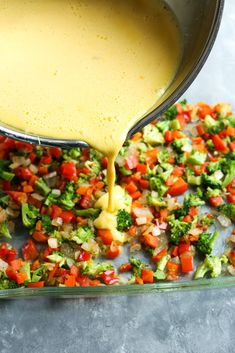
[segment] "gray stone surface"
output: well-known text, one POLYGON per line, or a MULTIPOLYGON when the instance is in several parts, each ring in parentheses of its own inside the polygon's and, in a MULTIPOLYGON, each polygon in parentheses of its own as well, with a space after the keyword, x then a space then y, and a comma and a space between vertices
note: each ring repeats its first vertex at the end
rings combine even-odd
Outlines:
MULTIPOLYGON (((119 297, 90 299, 71 299, 67 300, 38 298, 32 299, 1 301, 0 306, 1 319, 0 324, 0 353, 49 353, 94 353, 150 353, 154 352, 167 353, 229 353, 235 352, 235 287, 230 289, 160 294, 142 295, 131 297, 123 296, 119 297)), ((213 102, 220 100, 229 101, 235 106, 235 0, 226 0, 225 12, 221 29, 218 39, 210 57, 202 71, 185 96, 192 101, 203 100, 213 102)))

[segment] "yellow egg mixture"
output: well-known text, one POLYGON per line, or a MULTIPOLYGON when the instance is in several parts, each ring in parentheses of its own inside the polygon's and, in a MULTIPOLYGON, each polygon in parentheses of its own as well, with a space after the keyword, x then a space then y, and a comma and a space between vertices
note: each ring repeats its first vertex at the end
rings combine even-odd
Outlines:
POLYGON ((114 228, 112 221, 108 220, 107 212, 114 217, 116 210, 126 206, 114 200, 123 192, 118 188, 114 189, 115 177, 114 161, 126 137, 128 130, 153 106, 169 85, 175 74, 181 57, 181 44, 179 30, 170 10, 159 0, 23 0, 8 0, 0 2, 0 121, 15 128, 41 136, 57 138, 83 140, 109 157, 108 175, 109 200, 99 204, 104 210, 96 224, 100 228, 114 228))

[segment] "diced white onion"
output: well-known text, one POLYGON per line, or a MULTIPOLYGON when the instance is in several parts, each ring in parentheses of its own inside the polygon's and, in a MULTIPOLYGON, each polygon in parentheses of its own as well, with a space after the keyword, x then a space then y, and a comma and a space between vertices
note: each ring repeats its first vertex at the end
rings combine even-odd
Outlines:
POLYGON ((56 238, 52 237, 51 236, 48 240, 48 244, 50 247, 50 248, 54 249, 58 248, 58 240, 56 238))
POLYGON ((161 231, 159 227, 155 226, 152 232, 152 235, 157 236, 159 236, 161 233, 161 231))
POLYGON ((32 163, 29 167, 30 171, 34 174, 37 174, 38 172, 38 168, 33 164, 32 163))
POLYGON ((4 223, 2 222, 6 221, 7 217, 7 213, 6 210, 2 209, 0 209, 0 223, 4 223))
POLYGON ((55 226, 61 226, 63 223, 63 219, 59 217, 55 218, 52 220, 52 225, 55 226))
POLYGON ((200 235, 203 231, 203 230, 198 228, 195 228, 191 229, 188 233, 191 235, 196 236, 200 235))
POLYGON ((182 147, 182 151, 190 153, 192 152, 192 145, 186 144, 182 147))
POLYGON ((8 268, 8 263, 4 261, 1 259, 0 260, 0 271, 2 271, 6 270, 7 266, 8 268))
POLYGON ((153 218, 153 216, 149 209, 147 208, 134 208, 133 211, 134 215, 138 218, 143 217, 153 218))
POLYGON ((57 176, 57 172, 55 171, 52 172, 43 176, 44 179, 47 180, 52 178, 56 176, 57 176))
POLYGON ((167 228, 167 223, 165 222, 161 222, 163 223, 159 224, 159 228, 162 230, 166 230, 167 228))
POLYGON ((217 218, 217 219, 222 226, 225 227, 225 228, 230 226, 231 224, 231 220, 227 217, 223 215, 219 215, 217 218))
POLYGON ((228 272, 233 276, 235 276, 235 267, 234 269, 233 265, 228 265, 227 268, 228 272))
POLYGON ((136 218, 136 221, 137 225, 143 225, 147 223, 147 217, 138 217, 140 218, 136 218))
POLYGON ((233 243, 235 243, 235 234, 233 234, 227 239, 228 243, 230 241, 233 243))
POLYGON ((39 201, 43 201, 44 199, 45 198, 41 195, 37 193, 34 193, 30 195, 35 199, 39 201))
POLYGON ((219 170, 215 172, 214 175, 217 180, 221 180, 223 178, 224 174, 223 175, 222 171, 219 170))
POLYGON ((61 190, 57 189, 53 189, 51 193, 56 196, 60 196, 61 194, 61 190))
POLYGON ((167 209, 170 211, 174 209, 176 204, 176 199, 171 197, 169 194, 170 197, 167 198, 167 205, 168 205, 167 209))
POLYGON ((77 250, 79 251, 75 251, 74 258, 75 256, 75 260, 77 260, 80 255, 81 251, 77 250))
POLYGON ((7 215, 12 216, 10 217, 17 218, 19 215, 19 211, 17 210, 13 210, 12 208, 8 207, 7 206, 6 211, 7 215))

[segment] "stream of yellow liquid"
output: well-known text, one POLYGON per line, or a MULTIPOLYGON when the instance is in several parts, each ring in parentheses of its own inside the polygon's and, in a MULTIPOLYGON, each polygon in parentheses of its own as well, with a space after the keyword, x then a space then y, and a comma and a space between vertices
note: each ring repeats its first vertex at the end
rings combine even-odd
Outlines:
POLYGON ((114 161, 130 129, 156 102, 165 91, 175 75, 181 56, 181 47, 180 32, 176 22, 169 8, 161 0, 23 0, 0 1, 0 121, 10 126, 36 135, 64 139, 83 140, 109 157, 108 171, 109 211, 115 213, 113 194, 115 179, 114 161))

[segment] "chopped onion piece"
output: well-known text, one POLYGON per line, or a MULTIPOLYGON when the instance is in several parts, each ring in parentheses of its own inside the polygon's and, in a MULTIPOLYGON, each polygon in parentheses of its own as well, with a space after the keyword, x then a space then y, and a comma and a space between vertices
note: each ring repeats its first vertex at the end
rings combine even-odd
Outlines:
POLYGON ((137 225, 143 225, 147 223, 147 217, 138 217, 140 218, 136 218, 136 221, 137 225))
POLYGON ((41 195, 37 193, 34 193, 30 195, 35 199, 39 201, 43 201, 44 199, 45 198, 41 195))
POLYGON ((223 215, 219 215, 217 218, 217 219, 222 226, 226 228, 230 226, 232 222, 231 221, 229 218, 223 215))
POLYGON ((48 244, 50 247, 50 248, 54 249, 58 248, 58 240, 56 238, 52 237, 51 236, 48 240, 48 244))
POLYGON ((200 235, 203 231, 203 230, 198 228, 195 228, 191 229, 188 233, 191 235, 196 236, 200 235))
POLYGON ((55 171, 52 172, 48 174, 43 176, 44 179, 47 180, 52 178, 56 176, 57 176, 57 172, 55 171))
POLYGON ((152 232, 152 235, 157 236, 159 236, 161 233, 161 231, 159 227, 155 226, 152 232))
POLYGON ((17 210, 13 210, 12 208, 8 207, 7 206, 6 211, 7 215, 12 216, 10 217, 17 218, 19 215, 19 211, 17 210))
POLYGON ((52 220, 52 225, 55 226, 61 226, 63 223, 63 219, 59 217, 55 218, 52 220))
POLYGON ((61 194, 61 190, 57 189, 53 189, 51 193, 56 196, 60 196, 61 194))
POLYGON ((223 175, 222 171, 219 170, 215 172, 214 175, 217 180, 221 180, 223 178, 224 174, 223 175))
POLYGON ((233 276, 235 276, 235 267, 234 269, 233 265, 228 265, 227 268, 228 272, 233 276))
POLYGON ((8 263, 4 261, 0 258, 0 271, 2 271, 6 270, 7 266, 8 268, 8 263))
POLYGON ((2 209, 0 209, 0 223, 4 223, 2 222, 6 221, 7 217, 8 214, 6 210, 2 209))
POLYGON ((162 222, 164 223, 159 224, 159 228, 162 230, 166 230, 167 228, 167 223, 166 222, 162 222))
POLYGON ((193 148, 192 149, 192 145, 186 144, 182 147, 182 151, 186 152, 191 153, 193 148))
POLYGON ((149 209, 147 208, 134 208, 133 211, 134 215, 138 218, 143 217, 149 218, 153 218, 153 216, 149 209))
POLYGON ((32 163, 29 167, 30 171, 34 174, 37 174, 38 172, 38 168, 33 164, 32 163))

